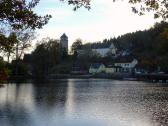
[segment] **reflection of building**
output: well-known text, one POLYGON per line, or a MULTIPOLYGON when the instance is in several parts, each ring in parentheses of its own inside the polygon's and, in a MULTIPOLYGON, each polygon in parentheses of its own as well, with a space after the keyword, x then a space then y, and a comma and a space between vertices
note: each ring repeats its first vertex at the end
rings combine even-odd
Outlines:
POLYGON ((60 37, 60 43, 64 50, 65 49, 67 53, 68 51, 68 38, 65 33, 60 37))

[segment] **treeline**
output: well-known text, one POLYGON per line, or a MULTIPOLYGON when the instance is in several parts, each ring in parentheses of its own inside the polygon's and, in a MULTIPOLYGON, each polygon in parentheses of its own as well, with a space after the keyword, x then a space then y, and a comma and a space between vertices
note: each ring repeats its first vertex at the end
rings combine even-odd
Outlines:
MULTIPOLYGON (((36 46, 33 52, 29 54, 24 55, 23 59, 17 55, 22 53, 24 51, 17 51, 18 47, 18 44, 15 44, 17 48, 15 49, 17 53, 15 60, 13 60, 10 63, 5 61, 0 56, 0 80, 3 80, 9 77, 18 76, 46 77, 53 74, 65 74, 70 73, 74 64, 81 66, 83 70, 88 70, 90 64, 95 62, 99 62, 107 64, 111 64, 114 63, 114 56, 108 55, 106 57, 102 57, 98 54, 92 51, 92 48, 99 48, 109 46, 112 42, 116 46, 117 50, 117 56, 123 55, 127 55, 136 58, 139 62, 137 67, 145 70, 151 72, 159 71, 168 72, 168 23, 164 22, 156 24, 148 30, 135 32, 126 34, 118 37, 117 38, 105 39, 101 42, 95 43, 91 43, 83 44, 82 40, 78 39, 72 44, 70 56, 66 51, 66 50, 62 48, 58 40, 51 39, 47 38, 48 39, 42 39, 36 46), (84 44, 84 48, 83 55, 79 56, 77 50, 83 46, 84 44)), ((9 52, 7 56, 11 55, 14 52, 9 52)), ((29 35, 28 38, 29 41, 29 35)), ((23 49, 25 48, 20 48, 23 49)))

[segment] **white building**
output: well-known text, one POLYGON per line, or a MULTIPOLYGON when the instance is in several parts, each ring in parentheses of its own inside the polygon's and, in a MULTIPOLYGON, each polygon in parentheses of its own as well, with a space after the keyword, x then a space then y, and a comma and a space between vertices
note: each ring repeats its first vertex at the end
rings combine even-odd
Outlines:
POLYGON ((114 65, 120 67, 121 67, 121 71, 124 72, 132 72, 135 67, 138 63, 139 62, 135 59, 131 58, 125 58, 127 57, 123 58, 119 58, 118 61, 116 61, 114 65))
POLYGON ((108 55, 108 53, 114 55, 115 57, 117 49, 112 42, 109 46, 105 47, 96 48, 92 48, 92 51, 97 53, 100 54, 101 57, 104 57, 108 55))
POLYGON ((104 64, 100 63, 94 63, 93 65, 92 63, 89 69, 89 73, 92 74, 96 74, 105 72, 106 68, 104 64))
MULTIPOLYGON (((108 44, 100 43, 96 44, 98 43, 93 44, 95 43, 91 44, 91 47, 90 47, 93 53, 100 55, 102 57, 104 57, 108 55, 109 54, 115 56, 116 56, 116 53, 117 49, 114 45, 113 43, 108 44)), ((79 55, 81 55, 86 51, 83 51, 88 49, 86 49, 80 48, 82 49, 78 49, 77 51, 79 55)))

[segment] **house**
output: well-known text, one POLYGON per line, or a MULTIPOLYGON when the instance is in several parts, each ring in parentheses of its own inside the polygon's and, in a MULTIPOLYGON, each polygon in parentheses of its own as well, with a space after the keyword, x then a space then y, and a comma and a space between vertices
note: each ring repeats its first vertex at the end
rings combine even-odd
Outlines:
POLYGON ((121 68, 123 68, 119 66, 109 65, 107 66, 106 67, 106 72, 107 74, 120 73, 121 72, 121 68))
POLYGON ((94 54, 98 54, 99 56, 104 57, 108 55, 109 54, 115 56, 116 56, 117 49, 114 45, 113 43, 104 43, 99 42, 95 43, 92 43, 89 47, 85 47, 85 45, 80 46, 77 51, 79 57, 81 55, 86 51, 83 50, 86 50, 88 48, 92 49, 91 50, 94 54))
POLYGON ((92 51, 99 54, 101 57, 104 57, 108 55, 108 53, 114 55, 115 57, 117 49, 116 48, 113 43, 106 44, 102 43, 98 46, 95 46, 93 43, 92 47, 92 51))
POLYGON ((94 63, 93 65, 92 63, 89 69, 89 73, 93 74, 102 73, 106 71, 106 68, 104 64, 100 63, 94 63))
POLYGON ((130 73, 134 72, 135 67, 138 63, 138 62, 135 58, 127 57, 118 57, 115 62, 114 65, 120 67, 121 67, 120 71, 126 73, 130 73))

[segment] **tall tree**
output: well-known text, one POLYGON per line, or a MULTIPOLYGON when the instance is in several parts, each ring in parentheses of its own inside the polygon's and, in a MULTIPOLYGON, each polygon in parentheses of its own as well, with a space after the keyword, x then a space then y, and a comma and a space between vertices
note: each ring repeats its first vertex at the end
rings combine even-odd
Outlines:
POLYGON ((37 76, 42 76, 47 75, 51 72, 52 68, 58 64, 61 60, 62 54, 59 42, 56 40, 47 39, 43 39, 41 44, 37 45, 36 49, 33 51, 32 56, 32 62, 33 70, 33 74, 37 76))
POLYGON ((26 50, 28 50, 31 46, 32 40, 34 40, 36 38, 35 33, 35 31, 31 29, 23 29, 25 30, 20 30, 20 31, 16 33, 18 41, 17 42, 15 45, 15 49, 16 53, 15 52, 16 58, 17 59, 21 59, 26 50))
POLYGON ((74 43, 72 44, 71 49, 72 54, 73 54, 77 53, 77 49, 81 46, 82 46, 82 41, 79 37, 79 39, 76 39, 74 43))

